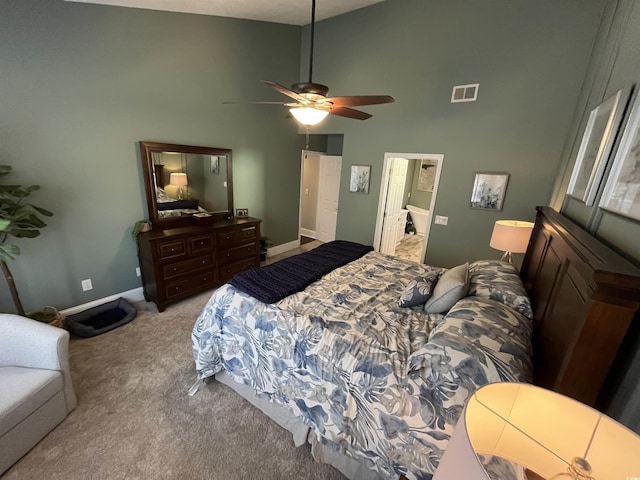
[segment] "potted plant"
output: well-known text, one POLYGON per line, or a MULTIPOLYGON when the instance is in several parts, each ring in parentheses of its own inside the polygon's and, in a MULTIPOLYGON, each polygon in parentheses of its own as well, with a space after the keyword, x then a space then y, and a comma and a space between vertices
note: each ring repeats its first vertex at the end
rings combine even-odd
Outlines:
MULTIPOLYGON (((39 216, 50 216, 54 215, 47 210, 24 201, 32 192, 39 189, 38 184, 25 187, 18 185, 0 185, 0 267, 6 280, 18 314, 25 316, 25 312, 19 296, 17 288, 7 262, 15 259, 21 254, 18 246, 10 242, 10 237, 21 238, 34 238, 40 235, 40 229, 47 225, 39 216)), ((0 165, 0 175, 6 175, 10 173, 12 166, 0 165)))
POLYGON ((147 220, 138 220, 134 225, 131 234, 134 241, 135 243, 137 240, 137 238, 140 232, 146 232, 151 230, 152 226, 151 222, 147 220))
POLYGON ((266 261, 268 248, 269 248, 275 245, 274 244, 272 240, 267 236, 262 236, 260 240, 260 260, 261 262, 266 261))

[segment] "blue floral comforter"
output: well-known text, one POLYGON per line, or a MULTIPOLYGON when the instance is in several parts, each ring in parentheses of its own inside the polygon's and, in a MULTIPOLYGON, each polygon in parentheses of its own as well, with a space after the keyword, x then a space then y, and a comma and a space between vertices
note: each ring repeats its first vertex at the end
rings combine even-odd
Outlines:
POLYGON ((371 252, 359 259, 333 271, 304 290, 273 304, 264 304, 227 284, 216 291, 198 318, 192 333, 193 352, 199 378, 209 377, 224 369, 237 381, 252 386, 256 393, 288 408, 311 427, 323 443, 362 462, 385 478, 396 478, 400 473, 412 479, 429 479, 435 470, 466 399, 475 389, 487 383, 502 381, 530 381, 530 321, 515 310, 492 299, 468 297, 454 306, 445 317, 423 313, 422 306, 406 308, 398 307, 398 301, 408 283, 416 277, 439 269, 371 252))

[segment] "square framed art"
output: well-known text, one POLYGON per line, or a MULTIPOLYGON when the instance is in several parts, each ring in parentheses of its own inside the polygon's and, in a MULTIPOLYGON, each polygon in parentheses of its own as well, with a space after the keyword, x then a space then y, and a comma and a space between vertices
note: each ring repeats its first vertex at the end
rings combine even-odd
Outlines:
POLYGON ((470 208, 500 211, 502 210, 508 182, 509 178, 509 173, 503 172, 496 173, 490 172, 479 172, 475 175, 470 204, 470 208))

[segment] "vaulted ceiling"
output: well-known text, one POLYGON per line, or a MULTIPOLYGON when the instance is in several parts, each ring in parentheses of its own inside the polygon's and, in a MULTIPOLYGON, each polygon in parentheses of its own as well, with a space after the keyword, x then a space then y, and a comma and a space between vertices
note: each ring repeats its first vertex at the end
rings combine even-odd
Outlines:
MULTIPOLYGON (((178 12, 239 18, 303 26, 310 23, 312 0, 168 0, 65 0, 76 2, 178 12)), ((316 21, 337 16, 355 10, 384 1, 385 0, 318 0, 316 6, 316 21)))

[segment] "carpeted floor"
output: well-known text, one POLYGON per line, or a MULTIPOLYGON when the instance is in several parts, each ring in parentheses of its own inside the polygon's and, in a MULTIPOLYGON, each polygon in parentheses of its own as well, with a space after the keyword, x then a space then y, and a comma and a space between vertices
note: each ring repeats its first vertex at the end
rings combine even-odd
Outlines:
POLYGON ((214 381, 205 386, 192 398, 186 392, 196 379, 193 367, 190 339, 191 327, 210 296, 209 292, 172 306, 160 314, 153 304, 137 303, 138 315, 131 323, 96 337, 70 340, 70 361, 79 406, 52 432, 5 474, 1 479, 84 479, 253 479, 344 479, 342 475, 330 466, 315 463, 307 445, 296 449, 289 434, 226 386, 214 381))

